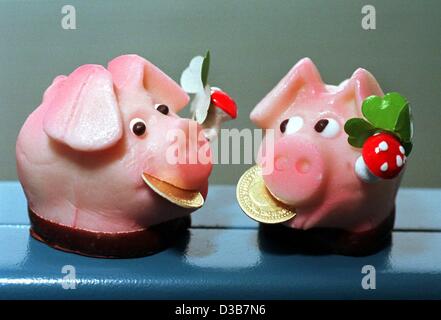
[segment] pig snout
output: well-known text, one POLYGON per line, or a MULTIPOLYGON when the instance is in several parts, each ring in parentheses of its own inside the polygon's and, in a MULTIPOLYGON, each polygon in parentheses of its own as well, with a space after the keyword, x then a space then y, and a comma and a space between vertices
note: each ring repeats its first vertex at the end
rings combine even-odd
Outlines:
POLYGON ((320 192, 324 176, 324 162, 321 154, 316 146, 305 137, 293 135, 284 137, 277 141, 274 146, 274 154, 273 169, 263 175, 264 180, 267 187, 272 194, 284 203, 295 206, 306 205, 316 194, 320 192))
POLYGON ((199 190, 206 187, 207 181, 212 169, 211 149, 208 141, 205 137, 202 131, 202 127, 193 120, 176 118, 173 118, 165 123, 158 124, 161 128, 155 128, 152 135, 158 135, 155 137, 151 137, 151 141, 155 141, 155 145, 150 145, 150 149, 155 151, 155 155, 148 158, 145 172, 162 180, 181 188, 189 190, 199 190))

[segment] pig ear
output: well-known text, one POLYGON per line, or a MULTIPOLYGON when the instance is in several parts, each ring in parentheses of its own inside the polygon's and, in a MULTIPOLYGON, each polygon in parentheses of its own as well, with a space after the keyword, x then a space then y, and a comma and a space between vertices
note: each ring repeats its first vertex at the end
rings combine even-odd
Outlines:
POLYGON ((85 65, 78 68, 66 78, 57 78, 45 94, 43 102, 48 104, 46 114, 43 121, 44 130, 49 136, 57 141, 65 144, 76 150, 85 151, 93 151, 105 149, 115 144, 122 136, 122 122, 113 88, 111 75, 104 67, 97 65, 85 65))
POLYGON ((356 104, 357 108, 357 114, 361 114, 361 107, 364 100, 368 97, 372 95, 383 96, 384 94, 380 86, 377 81, 372 74, 368 71, 362 68, 358 68, 353 74, 350 79, 346 80, 344 83, 340 84, 341 90, 340 88, 337 94, 336 93, 335 105, 339 106, 342 105, 346 105, 343 102, 350 100, 354 100, 356 104))
POLYGON ((144 90, 148 92, 157 103, 166 104, 169 108, 175 112, 179 111, 187 105, 189 101, 189 97, 176 82, 169 77, 157 67, 145 59, 137 55, 132 54, 130 55, 123 55, 116 58, 109 62, 108 69, 112 74, 118 93, 127 90, 144 90))
POLYGON ((250 116, 251 120, 258 126, 262 128, 269 128, 279 115, 289 107, 295 99, 297 95, 301 90, 308 94, 313 94, 321 92, 325 90, 325 88, 319 73, 313 62, 308 58, 304 58, 298 62, 276 86, 273 90, 269 92, 257 106, 253 110, 250 116))
POLYGON ((43 104, 50 103, 48 102, 55 98, 58 91, 58 89, 67 77, 63 75, 58 75, 60 76, 55 77, 52 83, 46 90, 44 93, 43 98, 43 104))

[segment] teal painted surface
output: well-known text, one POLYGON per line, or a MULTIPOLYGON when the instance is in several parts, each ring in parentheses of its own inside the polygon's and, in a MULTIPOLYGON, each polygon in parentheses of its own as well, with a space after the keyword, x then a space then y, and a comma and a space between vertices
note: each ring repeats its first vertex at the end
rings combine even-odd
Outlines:
MULTIPOLYGON (((424 230, 428 231, 433 230, 441 232, 441 189, 431 189, 401 188, 398 193, 396 201, 397 211, 395 225, 395 229, 402 230, 424 230)), ((236 200, 236 192, 235 187, 227 185, 210 186, 207 200, 204 206, 192 215, 192 226, 199 228, 244 228, 257 229, 258 223, 244 215, 236 200)), ((0 194, 4 197, 0 203, 0 225, 28 225, 29 221, 27 213, 27 204, 20 184, 16 181, 0 181, 0 194)))
POLYGON ((377 254, 365 257, 348 257, 332 255, 311 255, 283 251, 279 247, 271 246, 258 231, 257 224, 245 218, 230 195, 235 192, 232 186, 216 186, 211 189, 213 196, 209 198, 206 206, 194 215, 193 225, 175 246, 150 257, 134 259, 113 260, 89 258, 58 251, 30 238, 26 213, 26 205, 18 183, 14 182, 0 183, 0 194, 2 199, 7 199, 0 208, 0 298, 47 298, 70 299, 74 298, 177 299, 239 299, 354 298, 380 299, 407 298, 441 298, 441 256, 438 251, 441 246, 440 189, 404 189, 400 191, 397 206, 397 227, 393 233, 392 244, 377 254), (373 290, 362 290, 361 281, 364 275, 360 271, 364 265, 373 265, 376 269, 377 288, 373 290), (72 265, 76 268, 77 281, 75 290, 66 290, 62 288, 63 275, 60 271, 64 265, 72 265), (414 211, 417 206, 420 210, 416 216, 414 211))
MULTIPOLYGON (((398 91, 408 98, 413 108, 416 135, 413 152, 402 185, 416 187, 441 187, 441 143, 439 122, 441 118, 441 42, 439 36, 441 29, 441 2, 434 0, 419 1, 405 0, 373 1, 325 0, 292 0, 280 1, 258 0, 225 1, 169 0, 134 1, 99 0, 91 1, 69 1, 77 10, 77 30, 62 30, 60 22, 62 17, 61 8, 66 1, 23 1, 1 0, 0 8, 0 179, 16 179, 14 153, 15 138, 25 118, 40 102, 42 93, 56 75, 68 73, 81 64, 90 63, 106 64, 111 58, 124 53, 137 53, 149 59, 174 78, 178 78, 192 56, 211 50, 212 56, 210 79, 235 97, 239 106, 239 119, 227 127, 252 128, 248 115, 252 108, 301 57, 309 56, 316 62, 326 82, 335 84, 348 77, 360 65, 373 73, 386 91, 398 91), (377 14, 377 30, 364 31, 361 26, 361 8, 367 3, 375 6, 377 14)), ((215 183, 235 183, 248 165, 220 165, 215 168, 211 181, 215 183)))

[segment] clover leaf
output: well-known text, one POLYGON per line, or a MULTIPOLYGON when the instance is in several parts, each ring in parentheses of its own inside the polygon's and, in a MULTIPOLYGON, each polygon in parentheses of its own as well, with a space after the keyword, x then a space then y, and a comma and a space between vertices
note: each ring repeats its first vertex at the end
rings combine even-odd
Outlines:
POLYGON ((376 129, 372 124, 361 118, 351 118, 345 123, 344 128, 345 132, 349 135, 348 140, 349 144, 355 147, 361 148, 367 138, 375 133, 376 129))
POLYGON ((402 145, 405 150, 405 155, 408 156, 409 156, 409 155, 411 151, 413 146, 412 142, 408 141, 410 142, 403 142, 402 145))
POLYGON ((367 98, 363 101, 362 108, 362 113, 370 123, 376 127, 381 128, 385 130, 394 131, 398 119, 401 112, 408 104, 405 98, 397 93, 394 92, 386 94, 384 97, 375 96, 371 96, 367 98))
POLYGON ((204 87, 207 85, 208 81, 208 77, 210 61, 210 51, 207 51, 205 56, 203 60, 201 72, 201 79, 204 87))
POLYGON ((412 137, 411 118, 409 105, 407 103, 404 108, 401 111, 399 115, 396 123, 394 127, 394 130, 400 137, 404 142, 410 142, 412 137))

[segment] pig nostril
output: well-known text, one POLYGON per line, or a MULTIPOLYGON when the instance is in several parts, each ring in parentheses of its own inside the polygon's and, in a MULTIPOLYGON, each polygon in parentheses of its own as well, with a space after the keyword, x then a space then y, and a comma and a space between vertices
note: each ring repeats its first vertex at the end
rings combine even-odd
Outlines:
POLYGON ((288 169, 288 159, 286 157, 280 156, 275 159, 275 166, 276 170, 281 171, 288 169))
POLYGON ((309 160, 305 159, 299 159, 295 164, 295 168, 299 173, 304 174, 308 173, 310 170, 311 165, 310 164, 309 160))

